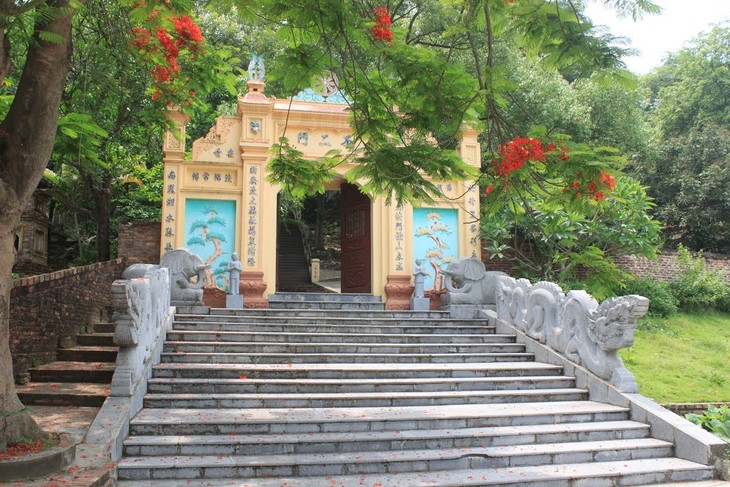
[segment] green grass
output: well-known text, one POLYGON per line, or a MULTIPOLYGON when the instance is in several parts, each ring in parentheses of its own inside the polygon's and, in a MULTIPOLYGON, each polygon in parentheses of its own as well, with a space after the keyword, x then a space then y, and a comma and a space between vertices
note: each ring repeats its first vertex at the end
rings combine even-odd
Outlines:
POLYGON ((635 342, 632 348, 620 351, 627 368, 635 374, 641 394, 661 403, 730 401, 730 313, 708 313, 704 314, 677 314, 667 319, 653 318, 642 320, 637 327, 635 342))

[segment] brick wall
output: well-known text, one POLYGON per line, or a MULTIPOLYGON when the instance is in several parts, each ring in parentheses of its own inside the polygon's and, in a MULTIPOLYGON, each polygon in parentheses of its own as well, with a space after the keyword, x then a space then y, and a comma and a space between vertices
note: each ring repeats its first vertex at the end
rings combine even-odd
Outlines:
POLYGON ((130 265, 134 263, 147 263, 156 264, 160 262, 160 241, 161 223, 153 221, 137 221, 130 224, 120 225, 118 236, 118 257, 123 258, 130 265))
POLYGON ((504 253, 502 258, 498 258, 490 259, 488 252, 484 251, 482 253, 482 260, 484 263, 487 271, 501 271, 506 273, 511 276, 515 274, 513 267, 518 263, 518 261, 513 250, 507 249, 504 253))
MULTIPOLYGON (((648 259, 643 257, 629 256, 619 256, 615 259, 617 266, 636 277, 650 277, 662 281, 674 281, 680 271, 677 265, 677 252, 672 250, 664 250, 656 259, 648 259)), ((514 252, 508 250, 502 258, 489 259, 487 252, 483 252, 483 260, 487 269, 501 271, 514 276, 513 268, 517 263, 514 252)), ((730 283, 730 255, 712 254, 702 254, 709 269, 718 270, 726 281, 730 283)))
POLYGON ((111 261, 18 279, 13 284, 10 297, 10 346, 13 359, 15 377, 26 372, 33 365, 55 361, 57 346, 60 340, 72 340, 87 324, 107 318, 111 301, 110 292, 112 282, 120 277, 126 266, 123 258, 111 261))
MULTIPOLYGON (((620 256, 616 260, 619 267, 636 277, 651 277, 661 281, 670 281, 675 280, 680 271, 677 265, 677 252, 670 250, 664 250, 657 258, 652 260, 641 257, 629 256, 620 256)), ((730 282, 730 255, 712 254, 703 254, 703 256, 708 268, 719 271, 726 281, 730 282)))

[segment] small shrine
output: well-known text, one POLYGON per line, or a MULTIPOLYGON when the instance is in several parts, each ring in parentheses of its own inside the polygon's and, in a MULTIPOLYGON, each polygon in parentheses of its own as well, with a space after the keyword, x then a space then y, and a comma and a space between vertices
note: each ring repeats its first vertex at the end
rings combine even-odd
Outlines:
MULTIPOLYGON (((238 97, 237 115, 219 117, 207 136, 192 143, 192 159, 185 160, 185 115, 174 111, 168 115, 176 125, 164 138, 165 175, 162 214, 161 253, 183 247, 199 255, 210 267, 208 281, 225 290, 228 286, 227 267, 233 253, 238 253, 242 266, 239 286, 247 307, 268 307, 268 295, 277 292, 277 235, 279 186, 268 182, 266 176, 271 147, 284 137, 308 158, 319 158, 334 149, 341 150, 344 158, 351 151, 352 132, 349 122, 347 100, 337 86, 336 78, 326 80, 318 92, 309 88, 290 100, 266 96, 262 60, 255 57, 249 68, 247 93, 238 97)), ((416 259, 423 259, 426 293, 439 293, 444 286, 441 266, 460 256, 480 256, 479 227, 479 189, 473 181, 438 181, 441 196, 424 205, 387 205, 385 198, 365 195, 341 176, 354 166, 351 161, 336 168, 339 175, 327 188, 341 192, 341 284, 343 293, 370 293, 382 297, 388 309, 408 309, 413 286, 411 282, 416 259)), ((479 167, 481 158, 476 130, 465 127, 457 149, 467 164, 479 167)))

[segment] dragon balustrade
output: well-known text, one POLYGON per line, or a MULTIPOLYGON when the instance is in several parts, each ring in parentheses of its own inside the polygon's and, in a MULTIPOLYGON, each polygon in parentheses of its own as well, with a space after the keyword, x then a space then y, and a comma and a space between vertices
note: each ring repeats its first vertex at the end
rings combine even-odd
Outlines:
POLYGON ((496 309, 498 319, 510 324, 524 333, 617 387, 620 391, 632 393, 638 390, 634 376, 624 365, 618 353, 619 349, 632 346, 637 319, 648 311, 649 300, 642 296, 630 295, 606 299, 600 304, 585 291, 575 290, 565 294, 559 286, 550 282, 539 282, 532 285, 527 279, 517 279, 507 276, 499 276, 496 309))

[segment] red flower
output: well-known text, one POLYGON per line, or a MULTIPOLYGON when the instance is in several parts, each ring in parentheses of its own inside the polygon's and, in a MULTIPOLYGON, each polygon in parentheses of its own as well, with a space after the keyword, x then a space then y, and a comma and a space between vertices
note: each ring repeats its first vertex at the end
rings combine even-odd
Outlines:
POLYGON ((383 6, 379 6, 373 12, 375 17, 376 23, 370 30, 372 35, 375 40, 382 40, 391 45, 393 41, 393 34, 390 28, 392 22, 390 14, 387 8, 383 6))
POLYGON ((486 187, 485 191, 485 195, 488 195, 493 191, 494 187, 493 185, 490 185, 486 187))
POLYGON ((613 190, 614 189, 616 185, 616 181, 615 177, 614 177, 602 170, 601 171, 601 176, 599 180, 600 182, 604 183, 609 191, 613 190))
POLYGON ((135 47, 139 49, 146 49, 150 41, 151 35, 150 31, 146 29, 140 28, 134 28, 133 33, 136 39, 130 42, 135 47))
POLYGON ((158 27, 157 31, 157 35, 158 39, 166 54, 166 58, 169 60, 170 57, 177 57, 179 53, 178 49, 175 44, 175 43, 167 31, 161 27, 158 27))
POLYGON ((201 30, 189 15, 181 15, 178 17, 173 19, 174 25, 179 38, 177 42, 178 46, 182 45, 186 41, 191 41, 195 43, 200 43, 204 41, 201 30))
POLYGON ((517 137, 515 139, 505 144, 499 145, 498 154, 502 158, 496 171, 497 176, 506 177, 513 172, 523 167, 527 161, 540 162, 546 162, 546 157, 542 142, 538 139, 517 137))

